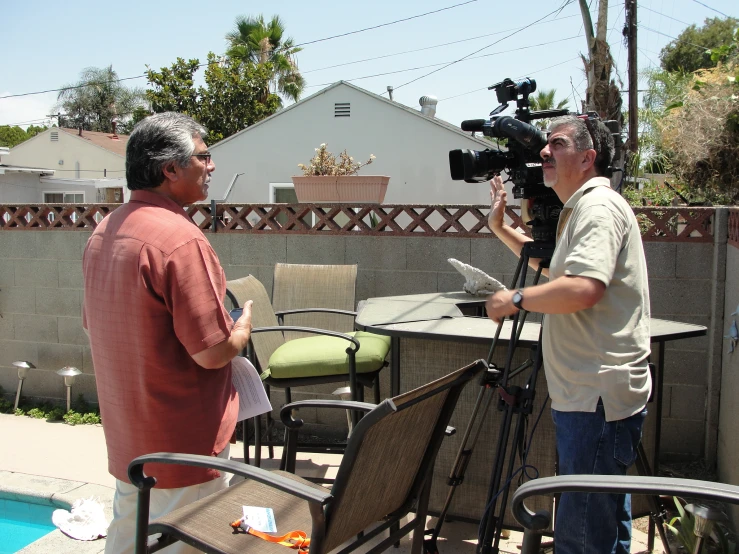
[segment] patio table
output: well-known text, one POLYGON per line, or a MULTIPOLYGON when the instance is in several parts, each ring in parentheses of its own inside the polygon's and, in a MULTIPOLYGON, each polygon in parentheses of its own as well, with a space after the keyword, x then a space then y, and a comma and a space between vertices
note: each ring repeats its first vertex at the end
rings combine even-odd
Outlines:
MULTIPOLYGON (((478 358, 486 358, 498 325, 484 316, 485 297, 475 297, 463 292, 444 292, 373 298, 360 303, 355 321, 356 329, 391 336, 390 393, 392 397, 441 376, 478 358)), ((660 438, 660 421, 666 342, 705 335, 708 329, 704 326, 651 318, 652 357, 657 369, 643 440, 653 472, 657 472, 660 438)), ((499 412, 491 408, 491 422, 481 434, 465 477, 467 483, 457 488, 450 514, 463 519, 479 519, 483 510, 498 431, 499 412)), ((451 423, 458 431, 457 435, 446 440, 437 462, 430 506, 432 510, 440 510, 446 495, 446 482, 460 444, 459 438, 468 424, 478 389, 470 384, 464 392, 451 423)), ((541 418, 528 461, 538 469, 541 476, 554 475, 554 430, 548 413, 541 418)), ((538 344, 540 323, 533 321, 525 321, 513 362, 513 368, 526 359, 531 348, 538 344)), ((502 369, 513 323, 508 320, 504 324, 493 360, 502 369)), ((537 379, 534 413, 529 417, 531 426, 547 398, 546 379, 537 379)), ((641 504, 635 498, 634 513, 641 513, 641 504)), ((512 379, 511 384, 523 384, 525 376, 512 379)), ((506 523, 514 524, 513 518, 506 517, 506 523)))

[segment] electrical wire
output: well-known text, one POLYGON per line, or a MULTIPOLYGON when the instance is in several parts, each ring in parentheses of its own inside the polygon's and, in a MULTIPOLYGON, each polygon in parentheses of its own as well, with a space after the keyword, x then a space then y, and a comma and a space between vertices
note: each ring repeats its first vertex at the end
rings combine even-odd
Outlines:
POLYGON ((690 26, 690 23, 685 22, 652 9, 642 5, 639 5, 638 9, 641 10, 646 10, 666 18, 669 19, 673 20, 679 23, 690 26))
POLYGON ((725 17, 729 18, 731 16, 729 16, 718 10, 709 6, 706 4, 697 0, 693 0, 694 2, 703 6, 725 17))
MULTIPOLYGON (((443 67, 434 70, 426 74, 411 80, 393 88, 396 90, 433 74, 462 61, 502 41, 507 39, 516 34, 530 27, 552 15, 559 12, 575 0, 567 0, 563 5, 528 25, 486 46, 456 60, 447 64, 443 67)), ((382 94, 388 94, 385 90, 382 94)))
POLYGON ((296 48, 325 41, 360 33, 403 22, 441 12, 479 1, 477 0, 468 0, 468 1, 432 11, 409 17, 382 24, 332 36, 305 42, 294 45, 290 48, 296 48))
MULTIPOLYGON (((291 47, 294 48, 325 41, 371 30, 418 18, 473 3, 479 0, 468 0, 468 1, 425 13, 362 29, 298 44, 291 47)), ((32 92, 23 93, 0 96, 0 100, 4 99, 57 92, 82 88, 93 85, 93 82, 84 84, 32 92)), ((104 81, 105 84, 145 78, 146 74, 104 81)), ((198 65, 199 68, 215 63, 220 63, 222 59, 212 62, 206 62, 198 65)))
MULTIPOLYGON (((554 41, 548 41, 544 43, 536 44, 508 50, 485 54, 478 56, 466 58, 464 61, 470 61, 503 54, 507 54, 513 52, 537 47, 546 46, 556 43, 581 38, 580 36, 574 36, 554 41)), ((440 62, 438 63, 425 65, 369 75, 365 76, 343 79, 348 82, 362 80, 382 76, 413 71, 446 65, 449 65, 449 62, 440 62)), ((305 88, 310 88, 328 86, 334 83, 323 83, 319 84, 306 86, 305 88)))

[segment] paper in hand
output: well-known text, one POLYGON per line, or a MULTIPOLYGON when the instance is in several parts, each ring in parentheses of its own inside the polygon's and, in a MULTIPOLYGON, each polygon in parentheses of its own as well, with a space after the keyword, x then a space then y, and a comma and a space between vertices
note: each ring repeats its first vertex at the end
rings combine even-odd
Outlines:
POLYGON ((246 357, 237 356, 232 361, 232 382, 239 395, 239 411, 237 420, 240 421, 271 411, 272 407, 256 368, 251 363, 246 357))
POLYGON ((497 280, 479 269, 459 261, 453 258, 449 258, 448 261, 455 269, 465 277, 465 282, 463 286, 463 290, 471 295, 482 296, 502 290, 508 290, 505 286, 497 280))

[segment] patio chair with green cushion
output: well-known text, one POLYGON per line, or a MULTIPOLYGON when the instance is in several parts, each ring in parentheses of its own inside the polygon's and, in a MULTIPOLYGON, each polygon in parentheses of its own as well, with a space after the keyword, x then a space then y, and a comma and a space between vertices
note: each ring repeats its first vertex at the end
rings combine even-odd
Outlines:
MULTIPOLYGON (((251 276, 228 282, 228 295, 233 304, 240 306, 247 300, 252 300, 252 333, 250 348, 250 357, 261 374, 263 382, 268 386, 286 389, 287 404, 291 402, 290 389, 296 387, 349 381, 352 401, 364 401, 364 386, 376 386, 379 371, 386 365, 385 359, 390 347, 390 338, 364 332, 339 333, 335 331, 297 326, 280 326, 266 290, 260 281, 251 276), (286 341, 285 332, 300 332, 309 336, 286 341)), ((261 459, 261 445, 260 420, 255 418, 255 464, 259 466, 261 459)), ((302 448, 307 451, 329 451, 325 444, 320 447, 303 444, 302 448)), ((352 422, 357 423, 358 412, 352 412, 352 422)), ((350 315, 354 312, 344 311, 344 315, 350 315)))
MULTIPOLYGON (((242 505, 273 508, 278 535, 294 531, 304 531, 310 539, 310 554, 323 554, 343 546, 341 553, 350 552, 372 541, 381 541, 364 552, 383 552, 403 536, 413 532, 412 554, 421 554, 434 463, 452 413, 463 387, 486 367, 485 362, 479 361, 431 383, 376 405, 345 401, 306 401, 285 405, 281 415, 284 421, 294 408, 307 405, 345 409, 349 406, 367 413, 354 428, 331 489, 324 488, 287 472, 269 472, 260 468, 214 457, 165 453, 147 454, 132 461, 128 468, 131 482, 139 489, 135 554, 154 552, 176 541, 182 541, 202 551, 225 554, 286 554, 290 549, 249 534, 234 532, 229 524, 242 516, 242 505), (244 481, 149 522, 149 496, 157 477, 144 474, 148 463, 172 463, 214 468, 246 477, 244 481), (162 532, 160 538, 147 548, 148 536, 162 532), (406 523, 405 519, 413 510, 416 516, 406 523)), ((288 448, 288 467, 294 467, 294 449, 288 448)))

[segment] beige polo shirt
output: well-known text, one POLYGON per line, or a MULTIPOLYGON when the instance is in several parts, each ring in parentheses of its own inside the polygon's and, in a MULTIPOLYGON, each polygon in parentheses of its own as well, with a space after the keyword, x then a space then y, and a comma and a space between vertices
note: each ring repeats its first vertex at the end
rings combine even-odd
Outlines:
POLYGON ((563 212, 563 226, 550 264, 550 281, 565 275, 590 277, 606 284, 604 297, 594 307, 571 314, 548 314, 545 318, 543 334, 543 353, 546 377, 553 408, 560 411, 595 411, 598 399, 602 397, 607 421, 623 419, 641 411, 647 402, 651 389, 651 380, 646 360, 650 352, 650 309, 646 263, 638 223, 630 206, 619 194, 611 189, 608 178, 598 177, 587 181, 566 203, 563 212), (573 209, 566 221, 567 208, 573 209))

